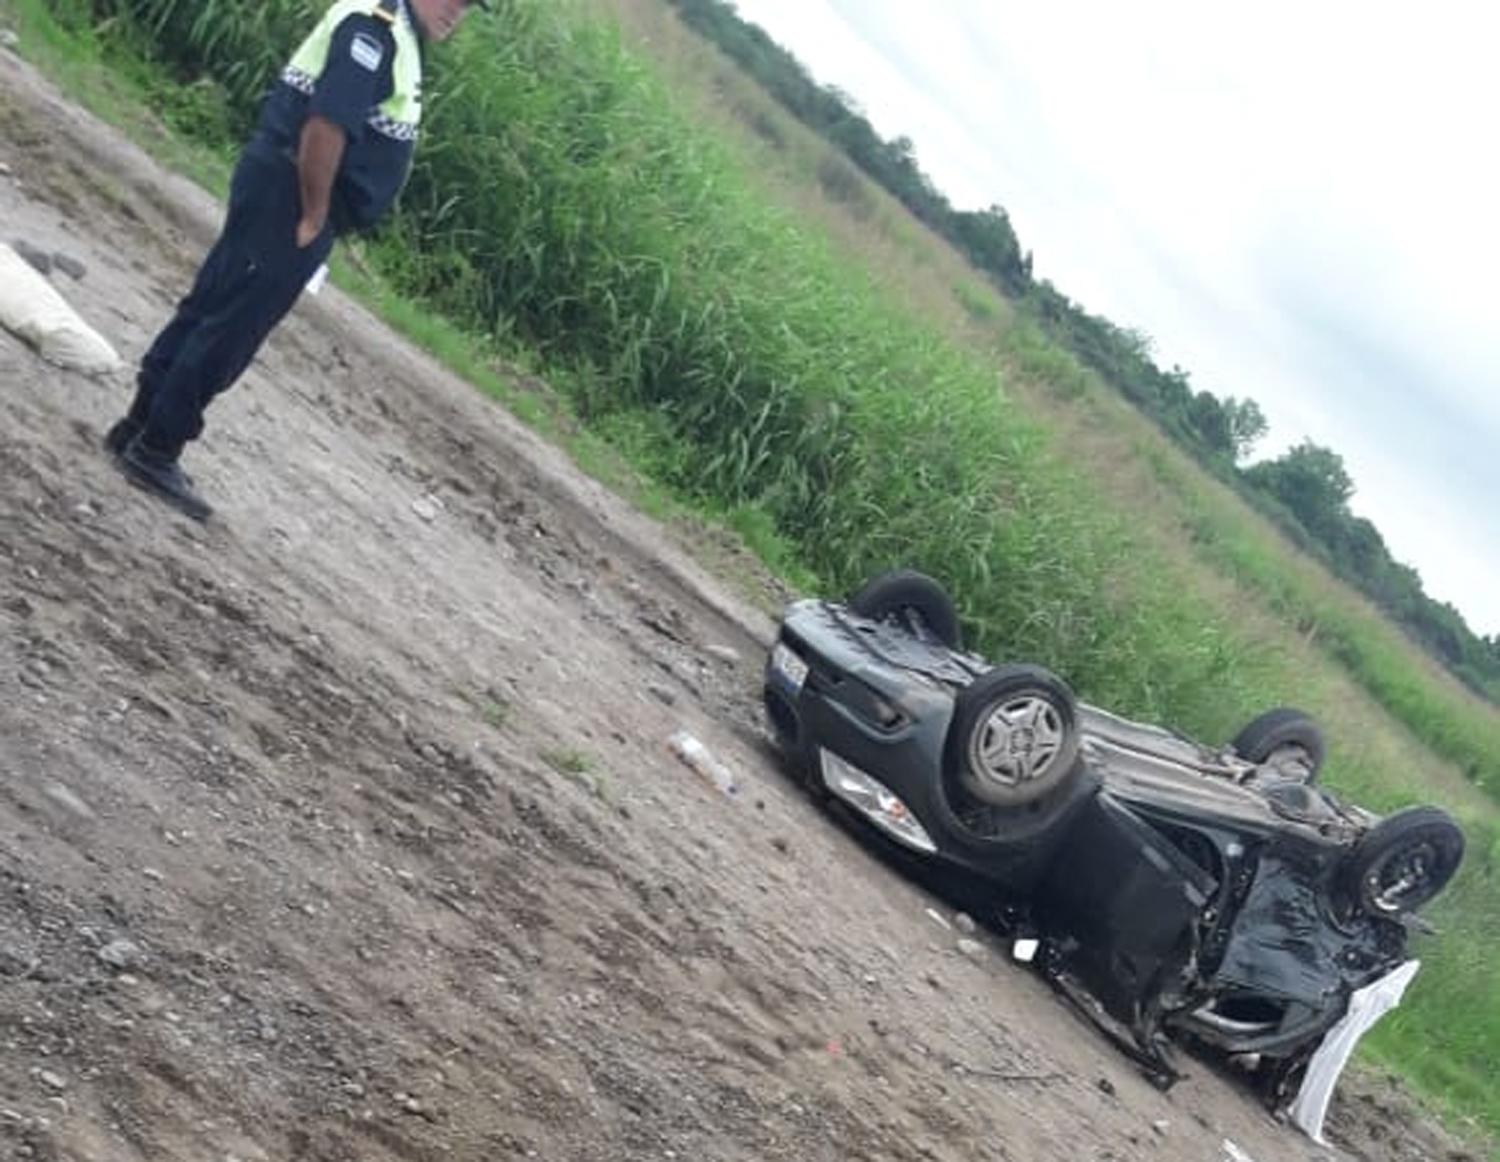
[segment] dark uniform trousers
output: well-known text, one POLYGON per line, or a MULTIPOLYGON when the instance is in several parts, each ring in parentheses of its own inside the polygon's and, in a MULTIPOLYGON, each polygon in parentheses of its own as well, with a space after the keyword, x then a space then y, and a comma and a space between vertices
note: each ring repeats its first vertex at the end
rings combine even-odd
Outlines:
POLYGON ((137 393, 127 417, 142 429, 142 443, 150 450, 174 458, 202 432, 204 412, 212 400, 238 380, 270 333, 291 309, 304 287, 330 253, 335 235, 329 226, 306 248, 297 247, 296 232, 302 212, 297 166, 290 157, 254 141, 242 154, 233 176, 227 218, 220 237, 203 262, 191 290, 142 360, 137 393))

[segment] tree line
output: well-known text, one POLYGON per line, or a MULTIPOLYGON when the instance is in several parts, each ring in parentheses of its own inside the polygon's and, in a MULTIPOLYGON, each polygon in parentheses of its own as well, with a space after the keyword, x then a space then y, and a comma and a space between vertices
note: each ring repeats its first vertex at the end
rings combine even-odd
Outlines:
MULTIPOLYGON (((1231 484, 1302 547, 1367 596, 1466 684, 1492 701, 1500 702, 1500 638, 1475 635, 1455 607, 1429 598, 1416 571, 1393 558, 1376 526, 1348 509, 1354 488, 1339 454, 1307 441, 1274 459, 1245 467, 1245 460, 1268 427, 1255 400, 1218 397, 1194 386, 1183 368, 1162 369, 1154 360, 1149 337, 1085 310, 1048 281, 1033 278, 1031 253, 1023 248, 1005 210, 997 204, 976 212, 955 209, 918 165, 910 138, 882 139, 847 94, 816 82, 801 63, 757 26, 742 19, 728 0, 670 0, 683 22, 719 47, 780 103, 957 250, 1041 329, 1130 401, 1217 477, 1231 484)), ((819 175, 832 196, 857 197, 851 183, 839 184, 826 172, 819 175)))

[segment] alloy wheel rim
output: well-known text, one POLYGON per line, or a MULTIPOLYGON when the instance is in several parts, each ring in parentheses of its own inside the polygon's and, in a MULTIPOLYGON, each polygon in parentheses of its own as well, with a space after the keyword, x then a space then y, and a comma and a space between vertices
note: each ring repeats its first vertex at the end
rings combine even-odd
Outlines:
POLYGON ((971 735, 969 749, 972 769, 989 780, 1008 788, 1016 788, 1042 780, 1055 769, 1064 746, 1066 731, 1061 713, 1051 701, 1035 693, 1025 693, 1007 699, 994 706, 980 728, 971 735))

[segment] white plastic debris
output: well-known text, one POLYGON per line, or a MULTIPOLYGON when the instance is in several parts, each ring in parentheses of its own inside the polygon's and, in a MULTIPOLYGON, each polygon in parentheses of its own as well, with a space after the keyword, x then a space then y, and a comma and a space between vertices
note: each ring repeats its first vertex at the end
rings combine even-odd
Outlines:
POLYGON ((1253 1157, 1231 1140, 1225 1138, 1222 1144, 1224 1155, 1224 1162, 1255 1162, 1253 1157))
POLYGON ((709 751, 703 743, 690 733, 680 729, 669 738, 668 745, 674 754, 712 786, 726 795, 736 795, 739 788, 733 773, 709 751))
POLYGON ((329 275, 329 267, 327 263, 322 263, 317 269, 306 284, 305 289, 306 293, 313 296, 318 295, 326 283, 329 275))
POLYGON ((1026 937, 1027 938, 1017 938, 1012 945, 1012 958, 1019 963, 1032 963, 1039 949, 1040 943, 1039 939, 1026 937))
POLYGON ((120 369, 121 360, 111 345, 81 318, 49 281, 7 245, 0 245, 0 324, 34 348, 44 359, 59 366, 91 375, 101 375, 120 369))
POLYGON ((1327 1145, 1323 1135, 1324 1120, 1338 1078, 1362 1035, 1375 1025, 1384 1014, 1398 1005, 1420 966, 1420 961, 1412 960, 1404 963, 1380 979, 1352 994, 1346 1015, 1330 1029, 1309 1062, 1303 1083, 1289 1110, 1291 1120, 1319 1145, 1327 1145))

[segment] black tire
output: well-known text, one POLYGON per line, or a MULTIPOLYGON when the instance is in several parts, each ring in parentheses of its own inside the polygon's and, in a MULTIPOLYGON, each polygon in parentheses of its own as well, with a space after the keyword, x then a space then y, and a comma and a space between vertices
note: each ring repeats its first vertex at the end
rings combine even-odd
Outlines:
POLYGON ((964 794, 990 807, 1008 810, 1026 808, 1059 795, 1080 773, 1076 699, 1065 683, 1053 673, 1036 666, 1010 665, 988 671, 958 693, 947 743, 947 764, 964 794))
POLYGON ((873 579, 847 603, 852 612, 875 621, 893 620, 919 637, 925 633, 950 649, 961 650, 961 633, 956 610, 950 597, 939 583, 926 575, 910 570, 898 570, 883 574, 873 579))
POLYGON ((1293 708, 1277 708, 1264 713, 1247 724, 1233 740, 1231 747, 1242 759, 1258 764, 1268 764, 1292 780, 1308 785, 1316 783, 1326 755, 1326 746, 1320 729, 1314 720, 1304 712, 1293 708))
POLYGON ((1456 822, 1444 810, 1429 805, 1406 808, 1381 820, 1359 840, 1344 867, 1344 886, 1361 909, 1370 915, 1392 917, 1412 912, 1437 896, 1453 877, 1462 861, 1466 839, 1456 822))

